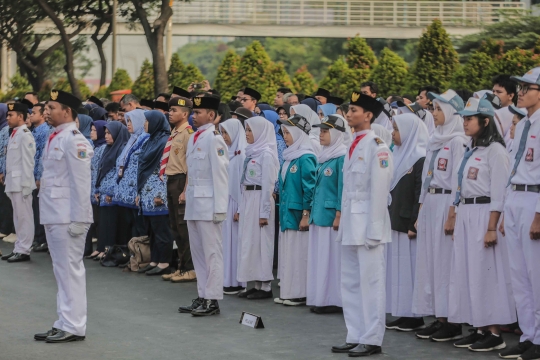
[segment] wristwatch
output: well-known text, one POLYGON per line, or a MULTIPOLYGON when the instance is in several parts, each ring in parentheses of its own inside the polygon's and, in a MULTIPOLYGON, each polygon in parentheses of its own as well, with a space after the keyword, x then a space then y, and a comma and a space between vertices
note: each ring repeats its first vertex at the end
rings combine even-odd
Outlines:
POLYGON ((304 216, 308 216, 310 214, 305 210, 304 210, 302 215, 304 216))

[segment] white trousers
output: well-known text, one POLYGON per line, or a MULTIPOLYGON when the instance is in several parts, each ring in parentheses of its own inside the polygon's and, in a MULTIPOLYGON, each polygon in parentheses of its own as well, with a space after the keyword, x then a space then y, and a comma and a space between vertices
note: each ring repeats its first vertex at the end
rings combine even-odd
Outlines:
POLYGON ((25 198, 24 197, 21 192, 13 192, 11 193, 6 193, 10 199, 13 207, 13 221, 17 238, 13 252, 23 254, 29 255, 35 234, 34 219, 32 205, 33 198, 31 194, 25 198))
POLYGON ((83 257, 86 236, 89 226, 88 224, 85 232, 77 237, 72 237, 68 232, 69 224, 59 224, 57 225, 44 225, 49 249, 53 264, 53 269, 58 287, 57 300, 57 309, 58 319, 53 326, 58 329, 80 336, 85 336, 86 331, 87 315, 86 278, 83 257))
POLYGON ((224 274, 224 287, 236 287, 241 286, 246 287, 246 283, 242 283, 237 281, 239 235, 239 223, 235 222, 233 218, 238 209, 238 205, 234 199, 229 196, 229 200, 227 212, 227 218, 223 223, 222 228, 223 252, 224 274))
POLYGON ((341 287, 344 316, 348 332, 346 342, 382 346, 385 330, 385 317, 386 287, 385 280, 386 274, 385 245, 382 244, 368 251, 365 246, 343 245, 341 253, 341 287))
POLYGON ((504 212, 504 222, 507 241, 512 287, 517 309, 519 325, 523 333, 520 342, 529 341, 540 346, 540 240, 531 240, 529 233, 531 225, 535 215, 535 208, 539 195, 531 192, 522 192, 509 190, 506 198, 504 212))
POLYGON ((193 220, 188 220, 187 222, 192 259, 197 277, 198 296, 205 299, 214 300, 218 300, 223 299, 224 270, 223 265, 222 228, 222 223, 214 224, 213 221, 193 220))

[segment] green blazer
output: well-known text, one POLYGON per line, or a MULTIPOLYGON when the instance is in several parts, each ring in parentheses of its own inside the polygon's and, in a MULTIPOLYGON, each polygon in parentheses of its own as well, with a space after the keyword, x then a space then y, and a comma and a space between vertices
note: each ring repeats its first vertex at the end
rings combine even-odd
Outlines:
POLYGON ((343 185, 343 171, 344 155, 327 161, 319 166, 317 170, 316 181, 310 216, 310 223, 323 227, 332 227, 336 215, 336 211, 341 211, 341 201, 343 185))
POLYGON ((316 177, 316 167, 317 161, 315 156, 311 154, 306 154, 297 159, 291 161, 287 169, 288 170, 284 181, 281 175, 281 168, 279 174, 280 202, 279 213, 280 227, 282 232, 289 229, 298 231, 302 215, 302 210, 311 210, 311 205, 316 177))

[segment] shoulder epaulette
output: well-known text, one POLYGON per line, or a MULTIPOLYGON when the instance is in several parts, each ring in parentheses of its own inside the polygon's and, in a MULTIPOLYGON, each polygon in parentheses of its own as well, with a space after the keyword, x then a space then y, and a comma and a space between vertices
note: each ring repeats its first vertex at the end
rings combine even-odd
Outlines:
POLYGON ((215 130, 214 133, 215 136, 217 136, 221 135, 219 131, 215 130))
POLYGON ((75 135, 82 134, 77 130, 72 130, 72 134, 75 135))
POLYGON ((191 128, 187 128, 188 133, 190 134, 194 133, 194 130, 190 127, 191 128))
POLYGON ((384 143, 385 142, 380 139, 381 138, 375 137, 374 139, 378 146, 379 145, 383 145, 384 143))

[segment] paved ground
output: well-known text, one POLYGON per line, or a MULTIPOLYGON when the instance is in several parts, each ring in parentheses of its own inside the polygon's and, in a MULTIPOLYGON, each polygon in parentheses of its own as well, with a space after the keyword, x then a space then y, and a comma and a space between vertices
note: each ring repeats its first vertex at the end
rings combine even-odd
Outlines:
MULTIPOLYGON (((41 253, 32 255, 32 262, 14 264, 0 263, 0 360, 55 359, 155 360, 174 359, 204 360, 209 359, 281 359, 307 360, 320 359, 345 359, 347 355, 330 353, 330 346, 343 342, 346 332, 342 315, 317 315, 310 313, 307 307, 293 308, 273 304, 270 300, 255 302, 228 295, 220 304, 223 314, 206 318, 198 318, 176 312, 179 305, 189 304, 196 295, 196 283, 172 284, 155 277, 123 272, 119 269, 101 267, 98 263, 86 260, 88 289, 88 328, 86 341, 67 344, 49 344, 33 341, 33 333, 49 330, 55 320, 56 298, 56 287, 49 255, 41 253), (261 315, 266 328, 257 330, 238 324, 242 310, 261 315)), ((372 358, 381 359, 496 359, 495 353, 479 354, 454 348, 450 343, 441 344, 415 339, 413 334, 387 331, 383 348, 384 354, 372 358)), ((13 245, 0 241, 0 249, 5 254, 11 251, 13 245)), ((505 335, 506 344, 513 345, 519 340, 517 336, 505 335)), ((274 283, 274 295, 280 290, 274 283)))

